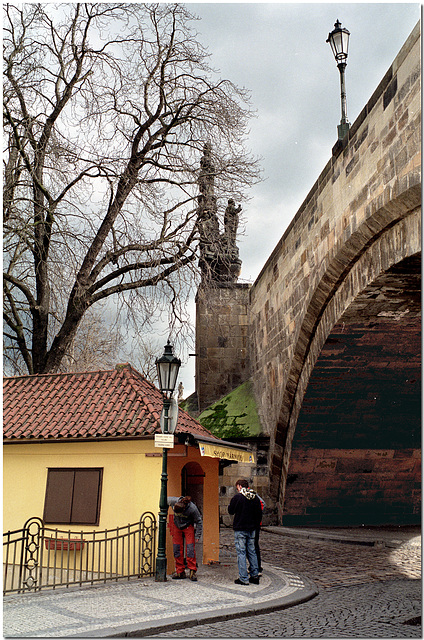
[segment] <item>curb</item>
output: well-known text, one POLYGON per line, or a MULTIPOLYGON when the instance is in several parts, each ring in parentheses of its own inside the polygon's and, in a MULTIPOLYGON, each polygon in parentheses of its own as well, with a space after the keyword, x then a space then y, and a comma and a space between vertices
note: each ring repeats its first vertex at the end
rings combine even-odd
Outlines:
POLYGON ((393 548, 397 547, 397 543, 379 538, 362 538, 339 534, 335 534, 306 530, 294 530, 287 528, 279 527, 277 531, 272 527, 263 526, 261 530, 275 535, 299 538, 311 539, 334 542, 342 544, 350 544, 366 546, 377 546, 393 548))

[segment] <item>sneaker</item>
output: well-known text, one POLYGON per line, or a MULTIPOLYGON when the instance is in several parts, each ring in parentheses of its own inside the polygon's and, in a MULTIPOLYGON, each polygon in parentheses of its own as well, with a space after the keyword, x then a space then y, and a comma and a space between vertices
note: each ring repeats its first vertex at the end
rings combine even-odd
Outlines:
POLYGON ((234 582, 235 584, 240 585, 249 586, 249 583, 243 582, 239 579, 236 579, 234 582))
POLYGON ((187 575, 186 577, 185 571, 184 571, 180 573, 175 573, 172 577, 172 579, 178 580, 181 579, 186 579, 187 575))
POLYGON ((190 574, 189 577, 191 581, 197 581, 197 578, 196 571, 192 570, 190 570, 190 574))
POLYGON ((251 577, 249 578, 249 582, 253 584, 259 585, 260 581, 259 576, 255 577, 251 577))

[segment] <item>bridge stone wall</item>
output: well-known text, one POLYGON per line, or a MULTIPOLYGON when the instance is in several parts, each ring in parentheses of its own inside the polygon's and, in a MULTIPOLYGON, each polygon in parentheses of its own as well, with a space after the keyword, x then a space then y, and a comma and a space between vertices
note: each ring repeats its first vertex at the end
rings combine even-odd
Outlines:
POLYGON ((318 358, 333 328, 365 289, 391 268, 421 251, 421 154, 420 31, 417 25, 377 89, 343 141, 335 144, 332 157, 265 265, 250 292, 249 319, 249 345, 250 371, 264 431, 270 438, 270 495, 277 501, 282 518, 293 438, 308 383, 318 358))

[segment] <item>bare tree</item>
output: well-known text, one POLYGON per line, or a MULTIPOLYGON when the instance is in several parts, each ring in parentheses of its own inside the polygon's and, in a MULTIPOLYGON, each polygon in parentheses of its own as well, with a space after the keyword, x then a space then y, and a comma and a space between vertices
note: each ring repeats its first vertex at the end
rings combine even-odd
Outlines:
POLYGON ((146 335, 142 337, 138 336, 135 337, 132 342, 132 352, 129 356, 128 359, 135 368, 148 380, 153 383, 157 382, 156 359, 162 355, 164 347, 163 340, 146 335))
POLYGON ((89 371, 114 368, 119 361, 124 342, 124 337, 115 323, 107 321, 104 315, 96 312, 91 307, 84 315, 81 321, 76 335, 61 363, 59 372, 70 372, 89 371))
POLYGON ((207 56, 191 26, 193 17, 184 6, 175 4, 33 4, 5 5, 4 28, 4 118, 7 143, 4 166, 4 343, 11 355, 18 356, 29 373, 58 371, 70 349, 84 314, 94 305, 113 296, 121 296, 121 302, 141 323, 166 301, 178 318, 182 292, 186 291, 197 268, 198 221, 197 192, 198 167, 205 141, 213 151, 216 196, 242 198, 244 189, 258 178, 257 164, 243 149, 247 122, 250 115, 246 93, 225 80, 220 80, 208 65, 207 56))

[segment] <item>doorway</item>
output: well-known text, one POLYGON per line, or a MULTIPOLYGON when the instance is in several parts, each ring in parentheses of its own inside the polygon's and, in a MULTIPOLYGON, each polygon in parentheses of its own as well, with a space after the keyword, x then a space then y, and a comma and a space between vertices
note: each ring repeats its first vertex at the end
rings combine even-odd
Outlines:
MULTIPOLYGON (((201 466, 196 462, 190 462, 184 466, 181 472, 181 495, 186 496, 191 496, 192 501, 197 507, 201 515, 203 521, 204 516, 203 503, 203 489, 205 474, 201 466)), ((203 563, 203 535, 200 542, 196 543, 196 556, 198 564, 203 563)))

